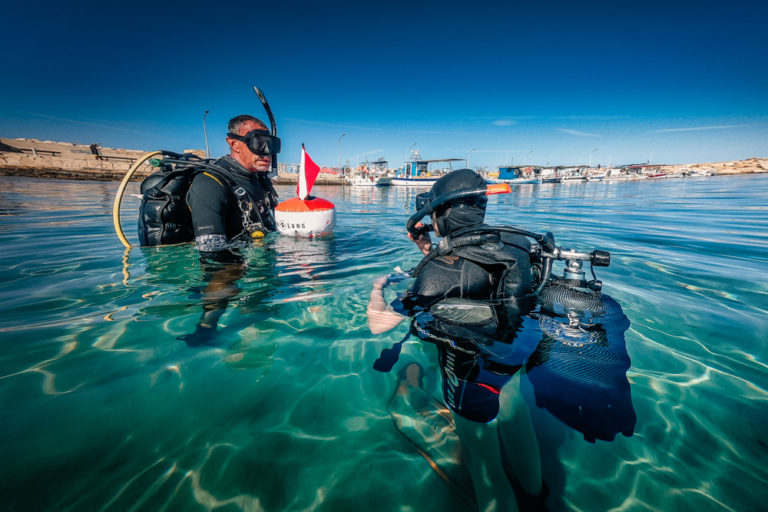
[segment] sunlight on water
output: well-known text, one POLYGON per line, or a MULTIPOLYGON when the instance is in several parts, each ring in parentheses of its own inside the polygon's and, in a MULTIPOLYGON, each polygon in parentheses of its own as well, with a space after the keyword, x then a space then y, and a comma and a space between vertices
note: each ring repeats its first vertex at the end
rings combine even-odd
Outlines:
MULTIPOLYGON (((221 322, 216 345, 192 349, 177 337, 193 331, 201 313, 201 291, 205 284, 193 246, 123 249, 111 227, 111 206, 117 183, 53 181, 3 177, 0 189, 0 308, 0 404, 2 411, 0 490, 4 510, 469 510, 473 492, 468 474, 455 454, 456 432, 438 413, 423 424, 407 402, 393 400, 398 370, 415 361, 426 369, 423 392, 427 400, 442 400, 435 347, 410 337, 392 374, 372 370, 374 360, 407 332, 405 324, 381 336, 372 336, 365 321, 370 282, 399 266, 408 270, 420 260, 403 231, 418 190, 319 187, 314 192, 338 205, 336 234, 311 241, 272 236, 248 250, 248 268, 221 322), (428 461, 440 461, 443 478, 428 461)), ((648 182, 518 186, 510 196, 490 196, 488 222, 554 233, 559 245, 611 251, 612 266, 598 270, 605 292, 618 301, 631 324, 625 335, 632 403, 638 418, 632 436, 591 443, 535 402, 532 384, 522 377, 519 394, 529 405, 553 510, 614 511, 760 510, 768 499, 768 437, 768 373, 765 341, 768 337, 768 176, 737 176, 648 182)), ((122 212, 124 230, 134 243, 138 199, 126 195, 122 212)), ((281 196, 289 198, 294 187, 280 187, 281 196)))

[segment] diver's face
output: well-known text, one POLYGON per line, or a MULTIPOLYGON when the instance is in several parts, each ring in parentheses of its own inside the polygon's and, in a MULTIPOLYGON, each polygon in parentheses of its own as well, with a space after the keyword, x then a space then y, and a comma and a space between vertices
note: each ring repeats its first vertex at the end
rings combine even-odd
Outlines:
MULTIPOLYGON (((250 150, 245 142, 229 138, 226 139, 231 148, 231 156, 247 169, 252 172, 267 172, 271 170, 272 155, 259 155, 255 154, 250 150)), ((247 119, 240 127, 236 135, 244 136, 252 130, 262 129, 266 129, 266 126, 247 119)))

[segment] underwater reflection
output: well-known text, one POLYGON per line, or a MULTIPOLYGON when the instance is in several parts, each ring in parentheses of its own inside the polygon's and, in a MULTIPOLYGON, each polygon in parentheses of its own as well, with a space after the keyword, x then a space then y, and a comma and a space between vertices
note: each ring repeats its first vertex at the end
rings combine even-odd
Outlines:
MULTIPOLYGON (((628 437, 634 433, 636 416, 631 400, 630 385, 626 375, 631 363, 626 348, 624 333, 629 327, 629 321, 616 301, 604 294, 597 296, 584 293, 572 303, 556 296, 565 292, 556 286, 550 286, 543 291, 542 304, 539 316, 542 338, 527 365, 527 375, 533 387, 537 407, 545 409, 568 426, 583 434, 585 440, 594 443, 596 439, 612 441, 619 432, 628 437)), ((568 290, 568 297, 573 298, 578 291, 568 290)))
POLYGON ((298 239, 275 234, 241 249, 235 262, 221 263, 200 259, 193 244, 184 244, 176 246, 138 248, 144 260, 144 275, 131 268, 126 255, 123 260, 123 284, 129 284, 132 274, 146 285, 157 289, 157 294, 185 294, 188 300, 154 301, 163 305, 153 306, 151 301, 140 310, 142 315, 185 316, 195 309, 201 312, 195 328, 176 337, 191 347, 219 346, 226 341, 218 322, 228 309, 237 308, 241 314, 233 318, 241 329, 276 316, 280 305, 288 302, 312 300, 329 294, 327 281, 321 275, 335 266, 335 241, 333 236, 310 239, 298 239))

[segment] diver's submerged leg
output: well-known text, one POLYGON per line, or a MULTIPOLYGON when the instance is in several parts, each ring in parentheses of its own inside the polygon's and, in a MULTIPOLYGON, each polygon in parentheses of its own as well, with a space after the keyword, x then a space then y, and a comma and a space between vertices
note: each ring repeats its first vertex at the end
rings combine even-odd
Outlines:
POLYGON ((522 396, 520 389, 520 374, 519 372, 502 388, 499 399, 500 409, 498 419, 498 434, 500 438, 500 444, 509 469, 514 473, 513 477, 517 479, 524 492, 532 496, 538 496, 542 489, 541 458, 539 447, 528 407, 522 396))
POLYGON ((507 511, 514 512, 518 511, 514 492, 506 476, 499 456, 500 450, 498 439, 496 420, 489 423, 477 423, 453 413, 457 433, 462 443, 465 460, 471 474, 479 512, 498 512, 507 511))

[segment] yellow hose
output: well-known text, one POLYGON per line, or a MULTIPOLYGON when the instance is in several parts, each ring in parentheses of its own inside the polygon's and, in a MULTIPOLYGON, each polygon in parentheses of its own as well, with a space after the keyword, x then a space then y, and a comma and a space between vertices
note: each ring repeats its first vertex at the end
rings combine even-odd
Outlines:
POLYGON ((117 191, 113 205, 113 221, 115 232, 122 243, 126 248, 130 248, 131 245, 124 235, 120 221, 120 210, 122 198, 126 187, 135 171, 146 161, 154 156, 161 155, 162 151, 149 152, 143 156, 128 170, 121 183, 117 191))

